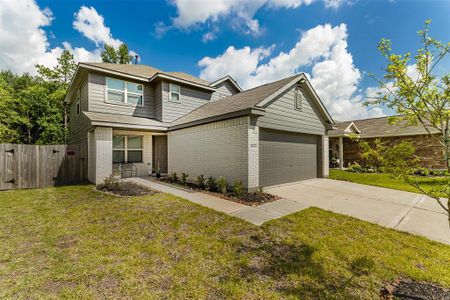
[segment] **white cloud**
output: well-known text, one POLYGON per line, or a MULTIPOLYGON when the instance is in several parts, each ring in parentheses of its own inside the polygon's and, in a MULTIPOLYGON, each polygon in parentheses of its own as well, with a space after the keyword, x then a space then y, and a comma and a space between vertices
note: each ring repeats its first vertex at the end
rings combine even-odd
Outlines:
MULTIPOLYGON (((98 46, 93 50, 88 50, 82 47, 75 47, 68 42, 63 42, 61 46, 51 47, 49 41, 49 36, 44 29, 52 24, 53 17, 52 12, 47 8, 41 9, 34 0, 0 0, 0 69, 7 69, 19 73, 28 72, 32 74, 36 74, 35 64, 41 64, 51 67, 57 65, 57 59, 64 49, 71 51, 76 62, 83 61, 101 61, 101 51, 99 48, 100 44, 107 43, 117 46, 120 41, 112 37, 110 29, 104 26, 104 18, 93 8, 81 7, 79 11, 75 15, 74 27, 98 46)), ((135 53, 133 50, 129 53, 135 53)))
POLYGON ((241 49, 236 49, 232 46, 229 46, 223 54, 214 58, 206 57, 199 61, 198 65, 202 68, 200 76, 201 77, 211 81, 215 80, 228 74, 232 75, 234 79, 248 87, 248 81, 250 76, 258 67, 259 62, 270 54, 272 50, 272 47, 251 49, 250 47, 245 47, 241 49))
POLYGON ((98 46, 102 44, 107 44, 117 48, 122 44, 122 41, 113 38, 111 33, 110 28, 105 26, 103 16, 98 14, 98 13, 94 7, 90 7, 82 6, 78 12, 74 14, 73 28, 80 32, 86 37, 92 41, 98 46))
MULTIPOLYGON (((235 29, 239 30, 247 34, 252 34, 256 35, 261 33, 261 27, 258 20, 254 18, 257 11, 264 7, 271 9, 285 8, 290 9, 296 8, 302 5, 308 5, 319 0, 225 0, 208 1, 190 0, 174 0, 173 3, 176 7, 178 15, 173 19, 173 26, 182 29, 188 29, 197 28, 206 23, 213 23, 225 18, 229 18, 231 26, 235 29)), ((351 0, 322 0, 326 8, 337 8, 347 3, 351 3, 351 0)))
POLYGON ((311 72, 307 75, 324 103, 336 119, 348 119, 362 117, 379 116, 383 113, 381 109, 370 109, 362 105, 362 95, 356 95, 358 86, 361 78, 361 74, 354 64, 352 55, 347 50, 347 28, 345 24, 333 27, 328 24, 317 26, 303 33, 293 48, 287 52, 281 52, 264 62, 273 51, 274 47, 253 49, 246 47, 239 49, 230 47, 221 55, 214 58, 206 57, 198 62, 201 69, 200 77, 212 81, 227 74, 232 76, 245 88, 249 88, 286 77, 297 73, 303 69, 310 68, 311 72))
POLYGON ((49 44, 45 31, 41 28, 51 24, 53 17, 51 11, 47 9, 41 10, 33 0, 16 1, 0 0, 0 69, 10 69, 16 72, 24 72, 34 70, 34 65, 38 63, 44 63, 51 66, 56 64, 56 54, 60 53, 63 49, 59 48, 48 50, 49 44))

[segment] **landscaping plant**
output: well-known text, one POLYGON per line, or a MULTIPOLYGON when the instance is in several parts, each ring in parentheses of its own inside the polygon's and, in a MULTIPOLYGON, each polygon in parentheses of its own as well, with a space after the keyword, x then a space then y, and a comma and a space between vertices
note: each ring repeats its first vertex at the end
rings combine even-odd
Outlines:
POLYGON ((226 178, 222 176, 220 176, 217 181, 217 185, 218 191, 224 194, 228 193, 227 192, 227 186, 228 184, 226 178))
POLYGON ((197 177, 197 185, 200 189, 204 189, 205 187, 205 179, 203 174, 201 174, 201 175, 197 177))
POLYGON ((179 180, 176 172, 172 172, 169 176, 169 182, 174 183, 178 183, 179 180))
MULTIPOLYGON (((450 170, 450 73, 438 76, 437 67, 450 52, 450 42, 445 43, 432 38, 429 33, 430 20, 426 20, 424 29, 419 31, 421 47, 413 58, 409 52, 405 54, 396 54, 392 52, 392 44, 390 40, 382 39, 378 46, 380 53, 386 60, 386 65, 384 79, 375 79, 379 84, 379 91, 377 96, 370 99, 364 104, 368 105, 384 105, 396 112, 396 116, 391 117, 390 121, 405 126, 422 126, 441 146, 442 159, 445 163, 448 171, 450 170), (433 134, 432 129, 436 132, 440 134, 433 134)), ((448 216, 450 226, 450 177, 447 175, 445 180, 430 191, 423 188, 418 180, 414 178, 410 172, 400 168, 393 168, 400 172, 394 174, 413 186, 424 194, 436 200, 448 216), (446 197, 446 205, 439 200, 446 197)), ((445 70, 445 66, 440 69, 445 70)))
POLYGON ((211 177, 208 177, 206 184, 208 190, 211 191, 215 191, 216 189, 216 184, 217 186, 216 179, 214 177, 210 176, 211 177))
POLYGON ((243 196, 244 192, 243 188, 243 184, 241 180, 236 180, 234 183, 233 188, 233 192, 234 194, 237 198, 241 198, 243 196))
POLYGON ((184 186, 187 182, 188 174, 186 173, 182 173, 181 176, 181 182, 184 186))
POLYGON ((354 162, 354 163, 350 165, 347 169, 347 171, 355 173, 359 173, 363 172, 363 168, 362 167, 358 162, 354 162))

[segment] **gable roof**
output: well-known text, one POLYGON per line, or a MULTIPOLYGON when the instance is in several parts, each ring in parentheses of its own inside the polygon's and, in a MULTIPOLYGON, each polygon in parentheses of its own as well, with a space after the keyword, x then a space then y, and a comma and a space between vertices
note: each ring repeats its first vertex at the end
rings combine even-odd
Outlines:
POLYGON ((210 90, 214 90, 210 85, 208 81, 201 79, 189 74, 182 72, 166 72, 150 66, 137 64, 123 64, 101 63, 87 62, 83 62, 78 65, 87 68, 102 71, 117 73, 122 76, 130 76, 137 77, 136 79, 147 81, 151 81, 155 79, 159 76, 168 79, 172 79, 184 81, 188 83, 194 84, 210 90))
MULTIPOLYGON (((301 80, 307 80, 304 74, 300 74, 298 75, 292 76, 270 83, 265 84, 242 92, 222 99, 218 101, 210 102, 202 106, 183 116, 171 123, 171 129, 176 129, 189 126, 194 124, 196 125, 200 122, 205 123, 210 122, 212 118, 223 116, 230 116, 237 117, 241 112, 241 115, 256 114, 261 114, 265 111, 261 104, 272 96, 281 94, 297 82, 301 80)), ((325 116, 332 125, 334 123, 327 111, 325 116)), ((317 98, 318 102, 322 105, 319 98, 317 98)))
POLYGON ((241 87, 238 84, 230 75, 227 75, 223 77, 211 83, 210 82, 210 86, 215 87, 223 82, 227 81, 231 83, 239 92, 241 92, 243 91, 241 87))
MULTIPOLYGON (((399 124, 389 124, 389 117, 381 117, 379 118, 375 118, 358 120, 342 122, 337 122, 335 126, 338 129, 330 130, 329 133, 329 137, 339 137, 345 135, 345 129, 349 127, 353 122, 356 127, 360 131, 359 136, 362 138, 371 138, 380 137, 401 136, 428 135, 427 131, 422 125, 414 126, 406 126, 404 122, 400 122, 399 124)), ((429 127, 430 133, 440 133, 437 129, 429 127)))

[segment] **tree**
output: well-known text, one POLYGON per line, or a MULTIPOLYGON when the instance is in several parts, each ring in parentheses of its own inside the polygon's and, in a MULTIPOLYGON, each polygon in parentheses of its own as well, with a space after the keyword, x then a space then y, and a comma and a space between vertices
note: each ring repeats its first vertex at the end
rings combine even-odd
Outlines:
POLYGON ((386 151, 386 147, 384 143, 379 139, 375 139, 372 144, 365 140, 363 138, 357 142, 362 151, 360 155, 362 160, 363 160, 365 165, 374 168, 375 172, 378 172, 382 166, 384 161, 384 152, 386 151))
POLYGON ((104 45, 104 49, 101 54, 102 62, 107 63, 118 63, 118 59, 116 50, 113 47, 106 44, 104 45))
MULTIPOLYGON (((431 37, 429 31, 431 21, 427 20, 424 29, 418 32, 422 47, 418 49, 413 62, 410 53, 403 54, 396 54, 392 52, 392 44, 390 40, 382 39, 378 46, 380 53, 386 60, 387 65, 384 69, 384 79, 378 79, 374 76, 375 80, 379 83, 380 91, 377 96, 367 101, 365 105, 386 105, 398 114, 390 119, 392 123, 401 123, 407 126, 420 125, 424 127, 430 135, 436 138, 442 147, 442 158, 446 163, 447 169, 450 173, 450 74, 444 74, 439 77, 436 73, 436 67, 450 53, 450 43, 444 43, 431 37), (431 132, 432 127, 440 133, 438 137, 431 132)), ((414 186, 423 193, 437 200, 440 206, 447 212, 450 226, 450 177, 447 175, 443 183, 431 191, 425 191, 409 172, 401 171, 397 176, 414 186), (440 202, 441 197, 447 199, 447 206, 440 202)))
POLYGON ((42 65, 36 65, 38 73, 44 80, 48 82, 49 86, 48 87, 53 91, 53 95, 48 95, 53 98, 57 97, 59 99, 55 99, 55 103, 60 107, 63 113, 64 126, 67 132, 68 122, 68 104, 64 102, 65 95, 77 68, 77 64, 75 63, 73 54, 68 50, 63 50, 60 56, 57 60, 58 64, 54 68, 50 68, 42 65))
POLYGON ((112 46, 106 44, 104 45, 104 49, 101 54, 102 60, 105 63, 125 64, 129 64, 132 60, 132 56, 129 54, 129 50, 127 45, 123 43, 124 44, 121 44, 117 50, 112 46))

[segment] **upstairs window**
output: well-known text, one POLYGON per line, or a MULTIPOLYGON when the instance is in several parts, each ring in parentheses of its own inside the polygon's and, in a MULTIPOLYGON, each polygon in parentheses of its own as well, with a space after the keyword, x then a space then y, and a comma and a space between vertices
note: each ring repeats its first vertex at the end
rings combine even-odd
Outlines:
POLYGON ((142 106, 143 104, 143 85, 107 77, 106 83, 107 87, 107 101, 114 103, 123 103, 142 106))
POLYGON ((81 95, 81 91, 79 87, 77 91, 76 102, 76 113, 77 117, 79 115, 81 111, 80 105, 81 95))
POLYGON ((301 111, 302 110, 303 100, 303 95, 299 86, 297 86, 294 91, 294 108, 301 111))
POLYGON ((141 163, 142 161, 143 148, 142 143, 142 136, 126 136, 115 135, 113 138, 113 163, 141 163))
POLYGON ((169 84, 169 100, 172 101, 176 102, 180 102, 180 93, 181 89, 179 85, 173 84, 169 84))

